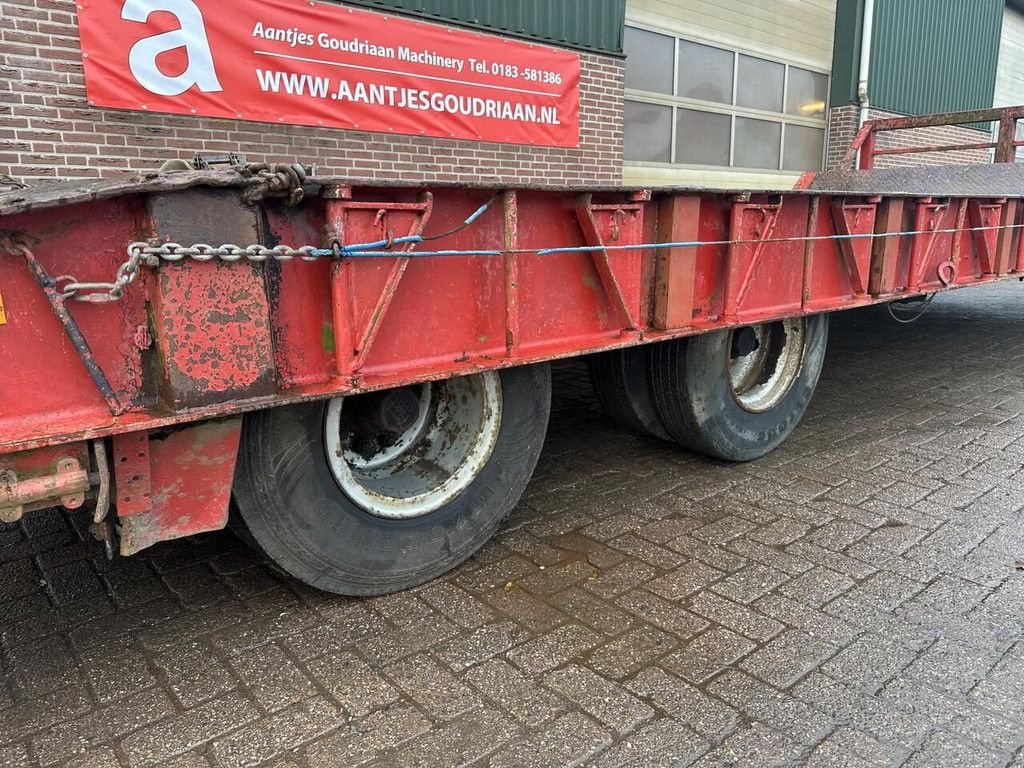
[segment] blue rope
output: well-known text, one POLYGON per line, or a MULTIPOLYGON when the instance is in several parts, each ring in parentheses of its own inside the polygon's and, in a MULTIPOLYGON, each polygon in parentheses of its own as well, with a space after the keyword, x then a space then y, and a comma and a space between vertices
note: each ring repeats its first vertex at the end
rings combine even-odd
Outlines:
MULTIPOLYGON (((897 237, 924 234, 949 234, 1023 228, 1024 224, 1005 225, 895 232, 806 236, 793 236, 767 239, 684 241, 615 245, 594 245, 545 248, 524 248, 501 250, 458 250, 402 251, 381 250, 388 245, 388 240, 344 246, 339 249, 339 255, 366 258, 416 258, 482 256, 494 257, 531 254, 541 256, 571 253, 586 253, 606 251, 630 251, 667 248, 688 248, 740 244, 765 244, 793 242, 852 240, 885 237, 897 237)), ((392 239, 391 245, 422 242, 420 235, 392 239)), ((310 255, 321 257, 330 257, 336 255, 334 249, 315 249, 310 255)), ((486 208, 485 204, 465 221, 471 224, 486 208)))
MULTIPOLYGON (((367 255, 383 255, 394 256, 396 252, 381 250, 394 245, 416 244, 424 241, 424 237, 420 235, 411 235, 385 240, 341 246, 336 249, 315 249, 311 252, 310 256, 321 257, 367 255)), ((461 229, 472 224, 488 210, 494 199, 494 197, 480 206, 472 213, 464 221, 457 229, 461 229)), ((453 251, 451 252, 433 252, 438 254, 455 255, 459 252, 453 251)), ((426 255, 425 251, 415 255, 426 255)), ((402 252, 406 255, 413 255, 409 252, 402 252)))

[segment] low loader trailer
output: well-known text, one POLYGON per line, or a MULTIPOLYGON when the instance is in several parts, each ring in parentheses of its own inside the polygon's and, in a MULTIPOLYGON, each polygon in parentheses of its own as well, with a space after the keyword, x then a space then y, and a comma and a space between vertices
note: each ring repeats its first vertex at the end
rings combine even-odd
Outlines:
POLYGON ((719 459, 748 462, 773 450, 794 430, 812 397, 826 351, 829 313, 1024 276, 1024 166, 1016 165, 1016 127, 1024 108, 868 122, 847 157, 860 167, 804 176, 797 189, 776 192, 687 189, 499 189, 447 184, 394 184, 314 177, 299 165, 247 165, 218 170, 164 172, 117 180, 49 185, 0 194, 0 519, 11 523, 36 509, 60 504, 92 517, 92 531, 113 550, 128 556, 157 542, 221 528, 234 518, 243 537, 290 575, 323 590, 352 595, 382 594, 421 584, 452 569, 484 544, 519 500, 540 455, 551 405, 549 361, 586 355, 598 397, 620 425, 719 459), (887 130, 997 120, 997 140, 970 146, 997 161, 976 166, 876 169, 875 158, 912 151, 875 140, 887 130))

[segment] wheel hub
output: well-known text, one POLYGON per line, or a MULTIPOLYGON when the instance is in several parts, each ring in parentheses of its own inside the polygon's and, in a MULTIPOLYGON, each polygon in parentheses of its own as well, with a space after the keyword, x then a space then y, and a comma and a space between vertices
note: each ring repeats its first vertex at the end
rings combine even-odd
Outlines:
POLYGON ((737 403, 747 411, 758 413, 767 411, 779 404, 788 393, 799 376, 803 363, 806 333, 806 324, 804 318, 790 318, 776 322, 733 329, 729 346, 728 374, 731 392, 737 403))
POLYGON ((387 519, 408 519, 428 514, 444 506, 469 486, 487 462, 496 443, 501 423, 501 384, 497 373, 492 372, 330 401, 325 422, 325 452, 331 471, 341 490, 366 512, 387 519))

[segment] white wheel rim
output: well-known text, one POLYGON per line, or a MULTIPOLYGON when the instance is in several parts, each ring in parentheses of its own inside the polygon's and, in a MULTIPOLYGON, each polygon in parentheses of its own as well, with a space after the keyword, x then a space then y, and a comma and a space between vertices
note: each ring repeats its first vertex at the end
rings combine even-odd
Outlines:
POLYGON ((756 413, 765 412, 778 405, 786 396, 801 373, 804 358, 806 339, 806 324, 804 318, 790 318, 781 321, 735 329, 730 333, 726 351, 729 357, 727 365, 730 389, 735 400, 745 410, 756 413), (734 342, 738 333, 753 332, 757 347, 746 354, 736 354, 734 342))
POLYGON ((375 396, 367 395, 332 399, 328 406, 324 429, 326 458, 334 478, 345 495, 367 513, 383 518, 399 520, 420 517, 440 509, 467 489, 490 459, 500 431, 502 408, 501 382, 497 372, 487 372, 404 389, 415 392, 418 398, 416 416, 407 420, 400 432, 374 434, 361 411, 350 412, 354 406, 372 411, 384 393, 376 394, 377 400, 359 400, 375 396))

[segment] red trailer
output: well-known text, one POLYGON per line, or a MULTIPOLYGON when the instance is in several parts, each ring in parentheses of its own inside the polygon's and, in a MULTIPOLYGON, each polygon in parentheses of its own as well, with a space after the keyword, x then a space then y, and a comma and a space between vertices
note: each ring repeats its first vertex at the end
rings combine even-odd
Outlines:
POLYGON ((811 398, 825 354, 829 312, 1024 276, 1024 170, 1012 163, 1019 109, 928 118, 933 124, 1001 120, 1000 141, 978 144, 1001 162, 987 166, 876 170, 870 159, 887 151, 873 140, 879 131, 918 125, 880 121, 861 134, 863 168, 805 177, 799 189, 779 192, 606 189, 492 189, 438 184, 409 186, 309 177, 299 165, 156 173, 135 179, 39 187, 0 195, 0 519, 16 522, 27 511, 59 503, 92 516, 95 534, 126 556, 162 540, 224 527, 233 508, 244 536, 293 576, 322 589, 361 596, 398 590, 436 577, 474 553, 496 529, 528 483, 544 439, 550 401, 549 360, 588 354, 594 386, 610 414, 624 426, 724 460, 751 461, 778 446, 794 430, 811 398))

